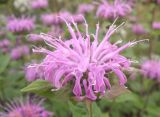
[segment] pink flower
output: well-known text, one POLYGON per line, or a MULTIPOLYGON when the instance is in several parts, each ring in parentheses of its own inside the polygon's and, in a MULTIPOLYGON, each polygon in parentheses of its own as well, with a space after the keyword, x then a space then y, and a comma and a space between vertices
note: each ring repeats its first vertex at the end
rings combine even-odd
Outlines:
POLYGON ((78 13, 79 13, 83 14, 88 13, 94 10, 94 6, 90 4, 80 4, 78 8, 78 13))
POLYGON ((80 23, 83 22, 83 16, 82 18, 83 14, 78 13, 80 14, 71 14, 70 12, 64 11, 60 11, 62 12, 59 12, 58 16, 60 21, 62 22, 60 23, 64 23, 64 22, 60 17, 64 18, 68 21, 66 22, 70 22, 71 23, 73 19, 76 23, 80 23))
MULTIPOLYGON (((66 11, 60 11, 58 15, 60 17, 67 18, 71 17, 72 15, 70 12, 66 11)), ((59 19, 62 21, 62 19, 60 18, 59 19)))
POLYGON ((132 32, 138 35, 141 35, 146 33, 146 31, 143 26, 144 25, 139 24, 136 24, 132 25, 132 32))
POLYGON ((160 29, 160 22, 153 22, 152 27, 152 28, 157 30, 160 29))
POLYGON ((75 14, 71 16, 71 18, 68 18, 68 22, 72 22, 72 18, 73 18, 73 20, 77 23, 82 23, 83 21, 83 16, 82 18, 83 14, 75 14))
MULTIPOLYGON (((62 11, 64 12, 60 12, 58 17, 61 17, 66 19, 68 23, 69 21, 71 23, 73 19, 76 23, 79 23, 83 22, 83 16, 82 18, 83 14, 72 14, 66 11, 62 11)), ((59 18, 62 23, 64 23, 64 21, 60 18, 59 18)))
POLYGON ((21 58, 21 57, 29 54, 29 47, 25 45, 21 45, 23 46, 19 46, 15 48, 13 48, 10 55, 13 60, 17 60, 17 59, 21 58))
POLYGON ((130 13, 132 10, 132 9, 129 3, 125 2, 122 2, 122 0, 115 0, 114 3, 110 4, 112 3, 110 3, 106 0, 102 0, 102 4, 99 5, 97 12, 97 16, 100 17, 107 19, 115 19, 117 17, 123 17, 130 13))
POLYGON ((9 51, 9 47, 11 44, 9 40, 8 39, 4 39, 0 41, 0 50, 4 53, 8 52, 9 51))
POLYGON ((43 73, 41 73, 41 71, 36 69, 32 67, 25 67, 24 71, 25 73, 25 77, 27 81, 31 82, 38 79, 42 79, 44 76, 43 77, 43 73))
POLYGON ((40 101, 37 103, 33 102, 36 100, 32 98, 32 99, 29 98, 28 100, 28 97, 26 101, 22 100, 19 100, 11 102, 11 104, 7 104, 7 106, 2 109, 6 110, 4 112, 0 112, 0 117, 51 117, 51 115, 54 115, 52 113, 44 109, 44 107, 42 107, 42 101, 40 101))
POLYGON ((159 81, 160 81, 160 61, 158 60, 148 60, 144 62, 143 62, 141 66, 142 72, 143 75, 151 79, 155 79, 159 81))
POLYGON ((132 9, 129 3, 125 2, 127 3, 123 2, 121 1, 123 0, 115 0, 114 4, 115 4, 116 11, 118 15, 118 16, 123 17, 130 13, 132 10, 132 9))
POLYGON ((4 48, 9 46, 10 45, 10 41, 8 39, 4 39, 0 41, 0 48, 4 48))
POLYGON ((47 8, 48 6, 48 0, 33 0, 31 3, 32 8, 35 9, 47 8))
POLYGON ((37 74, 36 69, 35 69, 31 67, 29 69, 28 66, 25 70, 25 77, 27 81, 33 81, 37 79, 37 74))
POLYGON ((121 55, 120 56, 120 52, 131 46, 135 45, 138 42, 130 42, 120 47, 116 46, 119 42, 112 44, 110 42, 110 36, 116 31, 118 27, 116 27, 113 23, 108 30, 102 41, 99 44, 98 38, 99 28, 99 24, 96 25, 96 35, 89 34, 88 29, 88 25, 89 24, 85 23, 85 34, 83 37, 81 34, 76 23, 72 19, 72 25, 74 25, 74 31, 70 23, 69 23, 64 19, 71 35, 71 40, 63 41, 59 38, 55 38, 49 35, 44 34, 40 34, 40 37, 44 39, 47 44, 55 49, 53 51, 42 48, 37 48, 32 51, 37 52, 44 53, 46 56, 43 61, 39 64, 32 65, 29 67, 34 67, 41 70, 44 74, 44 79, 52 83, 55 89, 57 90, 61 88, 70 81, 74 82, 73 93, 77 98, 81 98, 86 97, 92 100, 99 98, 105 94, 106 90, 111 88, 108 75, 111 71, 115 73, 119 79, 119 85, 123 85, 128 81, 125 75, 122 71, 122 69, 127 69, 130 65, 131 61, 121 55), (95 39, 91 42, 91 36, 95 39), (100 97, 96 96, 100 94, 100 97))
POLYGON ((160 4, 160 0, 157 0, 157 4, 160 4))
POLYGON ((32 31, 35 27, 35 26, 33 18, 21 17, 23 18, 12 18, 8 20, 7 27, 8 30, 14 33, 28 32, 32 31))
MULTIPOLYGON (((4 36, 6 33, 4 31, 0 31, 0 36, 4 36)), ((1 30, 2 30, 2 29, 1 28, 1 30)))
POLYGON ((81 23, 83 21, 82 14, 72 14, 66 11, 62 11, 58 13, 48 14, 43 14, 41 17, 41 21, 42 19, 43 24, 48 25, 54 25, 52 24, 56 25, 64 23, 64 22, 60 17, 66 18, 65 19, 69 22, 71 22, 72 18, 73 18, 76 23, 81 23))
MULTIPOLYGON (((51 35, 55 37, 58 37, 63 35, 64 34, 64 30, 60 27, 59 26, 55 26, 51 28, 51 29, 47 34, 51 35)), ((38 34, 38 36, 39 36, 39 35, 38 34)))
POLYGON ((57 13, 53 14, 43 14, 41 17, 41 21, 42 19, 43 24, 47 25, 60 24, 61 22, 61 20, 59 18, 57 13))

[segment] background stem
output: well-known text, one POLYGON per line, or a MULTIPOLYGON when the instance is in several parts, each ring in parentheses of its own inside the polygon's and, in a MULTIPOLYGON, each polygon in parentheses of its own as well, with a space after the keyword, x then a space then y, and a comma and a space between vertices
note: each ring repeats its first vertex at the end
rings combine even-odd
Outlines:
MULTIPOLYGON (((149 46, 149 58, 151 59, 152 58, 152 54, 154 49, 154 42, 153 35, 151 38, 153 39, 150 39, 149 43, 150 41, 149 46)), ((155 12, 156 14, 156 7, 154 7, 152 11, 152 15, 151 24, 151 28, 152 30, 152 25, 155 19, 155 14, 156 16, 155 12)))

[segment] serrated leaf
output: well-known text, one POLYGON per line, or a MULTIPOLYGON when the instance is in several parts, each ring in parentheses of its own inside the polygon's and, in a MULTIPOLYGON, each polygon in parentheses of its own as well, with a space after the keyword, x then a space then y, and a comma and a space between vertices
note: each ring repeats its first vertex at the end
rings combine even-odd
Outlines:
POLYGON ((48 81, 42 80, 37 80, 33 82, 26 87, 20 90, 23 92, 29 92, 42 91, 47 90, 52 88, 52 86, 48 81))
POLYGON ((125 86, 115 85, 113 86, 112 86, 110 90, 106 92, 105 96, 104 97, 108 99, 113 99, 113 100, 117 97, 121 95, 126 93, 130 93, 130 92, 125 86))

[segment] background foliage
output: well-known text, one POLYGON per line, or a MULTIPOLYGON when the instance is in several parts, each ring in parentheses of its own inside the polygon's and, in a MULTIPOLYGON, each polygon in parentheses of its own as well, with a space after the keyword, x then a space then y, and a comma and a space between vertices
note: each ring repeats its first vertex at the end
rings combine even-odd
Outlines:
MULTIPOLYGON (((113 84, 111 91, 106 93, 106 96, 101 99, 93 103, 93 117, 156 117, 160 116, 160 85, 158 81, 145 78, 139 73, 137 69, 140 69, 140 65, 144 59, 149 59, 153 56, 159 59, 160 49, 160 30, 152 30, 152 21, 160 21, 160 5, 158 5, 154 2, 152 2, 145 0, 138 0, 133 4, 135 4, 132 12, 130 16, 118 19, 117 24, 124 22, 126 22, 124 27, 117 32, 111 39, 114 42, 118 40, 123 40, 124 43, 129 41, 143 39, 150 39, 149 43, 142 43, 131 48, 122 53, 124 55, 135 60, 139 62, 134 64, 135 69, 134 71, 135 77, 133 80, 128 73, 128 81, 126 85, 127 89, 116 85, 116 81, 112 80, 113 84), (141 35, 137 35, 132 32, 131 28, 134 23, 132 16, 135 17, 137 22, 143 25, 148 33, 141 35)), ((84 102, 77 102, 71 97, 71 93, 69 90, 70 86, 66 87, 57 92, 51 92, 51 87, 49 83, 45 81, 39 80, 32 83, 27 82, 25 78, 25 72, 24 70, 25 66, 33 60, 37 59, 41 60, 42 56, 36 55, 31 52, 31 54, 23 57, 20 59, 15 61, 10 58, 10 51, 4 53, 0 50, 0 102, 3 106, 8 100, 12 100, 15 98, 28 95, 28 94, 32 95, 36 94, 46 98, 45 107, 49 110, 54 112, 56 117, 87 117, 88 115, 87 109, 84 102)), ((36 29, 31 32, 37 34, 42 32, 47 33, 51 28, 51 26, 46 26, 42 24, 39 20, 40 14, 47 13, 57 12, 60 10, 67 10, 73 13, 75 12, 79 4, 85 3, 94 4, 101 1, 81 0, 82 1, 76 0, 72 1, 68 0, 51 0, 48 9, 33 10, 27 7, 24 11, 20 9, 23 9, 23 4, 19 7, 15 7, 14 3, 21 0, 1 0, 0 1, 0 32, 5 33, 0 35, 0 40, 5 38, 9 39, 12 43, 10 49, 12 49, 15 45, 17 37, 20 36, 21 40, 31 48, 35 45, 38 46, 43 44, 43 42, 33 43, 27 41, 27 37, 28 33, 20 34, 14 34, 10 32, 6 29, 7 18, 14 15, 18 17, 23 16, 32 16, 36 18, 36 29)), ((89 25, 90 32, 95 32, 95 25, 99 20, 101 27, 101 37, 103 37, 105 31, 107 26, 113 23, 113 21, 101 19, 96 17, 95 14, 96 11, 94 11, 85 15, 89 25)), ((63 26, 64 34, 65 39, 70 36, 65 25, 63 26)), ((27 0, 22 0, 20 1, 26 2, 27 0)))

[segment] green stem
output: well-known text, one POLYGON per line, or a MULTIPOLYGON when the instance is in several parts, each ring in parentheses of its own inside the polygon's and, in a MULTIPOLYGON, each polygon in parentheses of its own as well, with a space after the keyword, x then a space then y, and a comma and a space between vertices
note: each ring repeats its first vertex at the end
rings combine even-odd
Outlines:
POLYGON ((149 57, 151 60, 152 56, 153 46, 153 39, 150 39, 149 43, 150 41, 149 46, 149 57))
POLYGON ((92 114, 92 103, 90 103, 89 108, 89 117, 93 117, 92 114))
POLYGON ((92 108, 92 101, 88 100, 86 100, 86 106, 88 110, 89 115, 88 113, 89 117, 93 117, 92 108))
MULTIPOLYGON (((154 48, 154 39, 150 39, 149 48, 149 58, 151 59, 154 48)), ((151 27, 153 22, 154 22, 156 14, 156 7, 154 7, 152 11, 152 15, 151 24, 150 23, 151 27)), ((152 30, 152 27, 151 28, 152 30)), ((153 37, 153 36, 152 35, 152 37, 153 37)))

